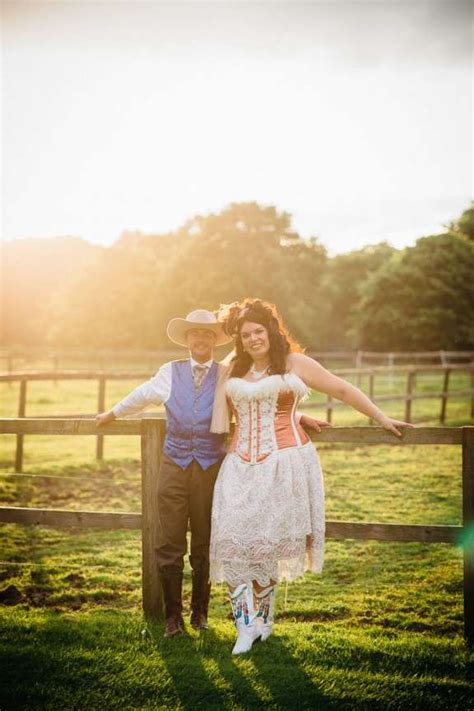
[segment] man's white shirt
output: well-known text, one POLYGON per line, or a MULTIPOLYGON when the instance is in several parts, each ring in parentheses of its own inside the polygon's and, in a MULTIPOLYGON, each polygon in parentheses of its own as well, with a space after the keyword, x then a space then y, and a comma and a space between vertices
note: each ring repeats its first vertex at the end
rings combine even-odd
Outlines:
MULTIPOLYGON (((158 405, 165 404, 171 395, 172 379, 172 361, 164 364, 152 378, 137 387, 112 408, 114 415, 119 418, 134 414, 153 404, 158 405)), ((204 363, 200 364, 192 358, 190 358, 191 369, 196 365, 206 366, 207 370, 212 366, 214 361, 211 359, 204 363)))

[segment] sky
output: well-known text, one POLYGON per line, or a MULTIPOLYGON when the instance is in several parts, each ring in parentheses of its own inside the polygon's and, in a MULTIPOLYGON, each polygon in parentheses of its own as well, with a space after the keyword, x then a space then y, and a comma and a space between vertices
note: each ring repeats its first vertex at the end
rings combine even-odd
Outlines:
POLYGON ((385 240, 397 247, 413 244, 417 238, 442 231, 444 225, 457 218, 473 198, 473 3, 456 0, 289 2, 132 2, 65 0, 61 2, 2 2, 1 161, 2 235, 5 240, 34 237, 78 236, 96 244, 111 245, 124 230, 157 233, 172 231, 197 214, 216 213, 231 202, 254 201, 292 213, 294 228, 304 237, 318 236, 331 255, 385 240))

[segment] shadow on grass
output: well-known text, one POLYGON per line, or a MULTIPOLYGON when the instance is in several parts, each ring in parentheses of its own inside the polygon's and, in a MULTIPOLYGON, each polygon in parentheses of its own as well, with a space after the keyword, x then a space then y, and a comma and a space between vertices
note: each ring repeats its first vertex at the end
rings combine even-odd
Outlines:
POLYGON ((235 630, 230 622, 219 623, 217 629, 197 634, 193 631, 178 638, 163 639, 163 624, 148 624, 145 637, 141 633, 144 624, 140 615, 127 615, 113 610, 67 616, 48 611, 31 614, 25 610, 17 610, 4 620, 0 645, 1 708, 29 709, 76 708, 99 708, 103 709, 136 708, 150 709, 161 708, 206 709, 249 708, 292 708, 297 701, 299 708, 333 709, 338 707, 318 690, 281 637, 273 637, 267 643, 256 643, 250 654, 231 656, 231 650, 235 640, 235 630))
POLYGON ((199 708, 227 708, 227 696, 226 691, 216 674, 210 675, 203 664, 204 658, 202 652, 204 637, 194 637, 186 632, 171 639, 163 638, 164 625, 159 623, 147 623, 149 648, 158 652, 172 681, 175 693, 180 702, 180 708, 186 709, 199 708))
MULTIPOLYGON (((190 709, 198 707, 235 708, 236 704, 245 708, 291 708, 297 705, 302 709, 331 709, 340 708, 317 688, 281 637, 273 637, 270 643, 256 642, 248 654, 233 656, 231 652, 235 639, 235 632, 232 625, 226 625, 225 634, 218 634, 212 629, 201 632, 197 638, 186 635, 170 640, 158 640, 159 650, 173 683, 183 709, 190 709), (227 634, 228 629, 232 630, 231 635, 227 634)), ((163 633, 162 628, 156 625, 154 635, 163 633)))

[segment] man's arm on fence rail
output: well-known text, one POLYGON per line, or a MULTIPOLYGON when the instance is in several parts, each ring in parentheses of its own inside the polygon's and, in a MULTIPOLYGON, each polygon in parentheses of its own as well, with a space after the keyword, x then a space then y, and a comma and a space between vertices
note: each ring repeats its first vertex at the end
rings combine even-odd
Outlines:
POLYGON ((137 413, 152 404, 158 405, 167 401, 170 395, 171 389, 171 363, 165 363, 154 376, 144 383, 138 386, 119 402, 112 407, 109 411, 97 415, 96 419, 98 425, 104 425, 118 418, 137 413))

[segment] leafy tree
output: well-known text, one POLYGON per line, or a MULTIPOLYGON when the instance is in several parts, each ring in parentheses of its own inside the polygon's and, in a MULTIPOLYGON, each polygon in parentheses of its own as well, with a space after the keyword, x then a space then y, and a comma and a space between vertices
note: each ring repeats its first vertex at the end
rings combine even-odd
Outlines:
POLYGON ((470 207, 464 211, 459 219, 449 225, 450 231, 460 236, 463 236, 472 241, 474 241, 474 202, 471 202, 470 207))
POLYGON ((49 343, 78 347, 113 348, 155 348, 161 345, 161 337, 157 332, 159 301, 156 297, 164 268, 156 255, 146 253, 135 245, 125 245, 120 241, 104 252, 92 268, 84 272, 57 292, 53 305, 54 319, 48 334, 49 343))
POLYGON ((323 297, 329 304, 329 310, 324 341, 324 345, 329 349, 350 349, 353 345, 348 336, 350 316, 353 310, 358 308, 361 292, 369 276, 389 261, 396 250, 385 242, 374 245, 366 246, 348 253, 335 256, 328 263, 324 281, 323 297))
POLYGON ((254 203, 233 203, 220 213, 197 217, 187 223, 178 234, 182 248, 165 282, 167 295, 174 294, 174 299, 170 304, 170 315, 191 310, 198 304, 204 308, 214 309, 220 304, 242 299, 247 296, 259 297, 276 303, 295 336, 311 346, 311 339, 318 330, 318 321, 321 316, 315 306, 319 299, 321 274, 324 270, 327 258, 325 249, 315 238, 305 241, 291 228, 290 214, 284 212, 280 213, 272 206, 264 207, 254 203))
POLYGON ((326 263, 326 251, 315 238, 305 242, 292 230, 290 216, 272 206, 261 206, 256 203, 232 204, 218 214, 195 217, 174 233, 166 235, 145 235, 138 233, 124 233, 119 241, 106 251, 93 267, 77 279, 72 281, 56 296, 53 323, 49 333, 49 341, 60 344, 106 347, 167 347, 166 326, 169 319, 199 307, 215 310, 221 303, 242 299, 246 296, 258 296, 276 303, 296 336, 310 346, 312 334, 319 333, 323 310, 314 308, 319 301, 320 279, 326 263))
POLYGON ((10 345, 37 345, 45 343, 45 335, 51 327, 54 317, 52 310, 52 303, 57 294, 81 274, 87 273, 106 250, 76 237, 64 237, 64 238, 16 240, 2 244, 1 301, 2 305, 1 334, 2 343, 10 345))
POLYGON ((381 350, 399 350, 474 349, 474 279, 474 245, 464 239, 451 234, 444 234, 419 239, 415 246, 394 254, 390 261, 369 277, 363 286, 361 298, 351 317, 353 335, 358 346, 362 348, 381 350))

